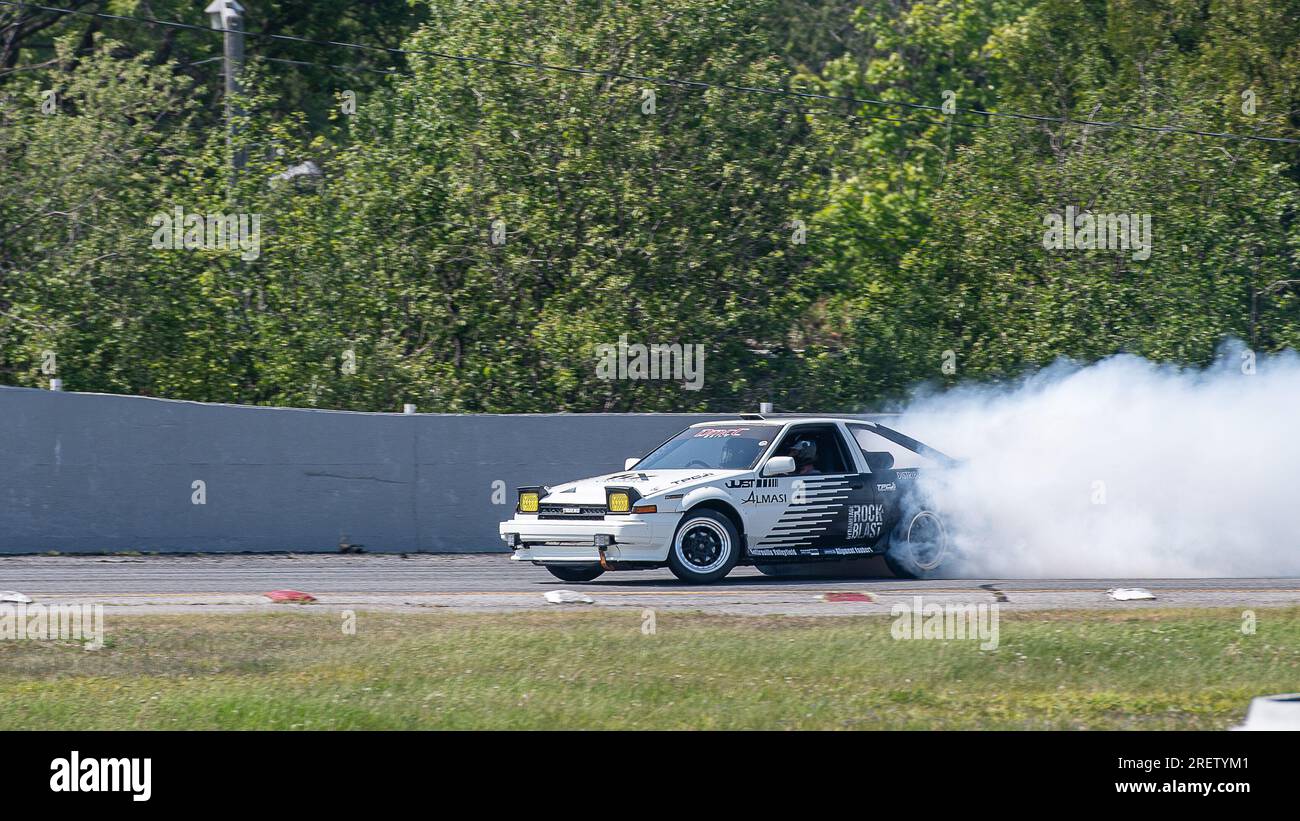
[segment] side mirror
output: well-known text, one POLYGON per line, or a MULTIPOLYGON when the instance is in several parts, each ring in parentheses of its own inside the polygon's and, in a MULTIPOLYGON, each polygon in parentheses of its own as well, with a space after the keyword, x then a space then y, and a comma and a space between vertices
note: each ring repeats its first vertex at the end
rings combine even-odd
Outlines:
POLYGON ((640 461, 640 457, 630 457, 625 460, 625 465, 624 470, 631 470, 634 465, 640 461))
POLYGON ((785 456, 777 456, 769 459, 764 466, 761 472, 763 477, 790 474, 795 471, 795 463, 793 457, 785 456))

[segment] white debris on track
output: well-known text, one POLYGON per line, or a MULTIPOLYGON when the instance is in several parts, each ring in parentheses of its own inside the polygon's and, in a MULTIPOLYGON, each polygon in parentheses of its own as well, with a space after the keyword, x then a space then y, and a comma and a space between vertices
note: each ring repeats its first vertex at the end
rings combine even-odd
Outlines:
POLYGON ((1287 694, 1254 698, 1249 707, 1244 724, 1231 729, 1238 730, 1288 730, 1293 731, 1300 730, 1300 693, 1287 694))
POLYGON ((584 594, 568 590, 553 590, 544 594, 546 601, 555 604, 593 604, 594 600, 590 597, 584 594))
POLYGON ((1110 598, 1119 601, 1146 600, 1155 600, 1156 596, 1149 591, 1143 588, 1116 588, 1106 591, 1110 598))
POLYGON ((33 602, 33 599, 17 591, 0 591, 0 602, 13 603, 20 603, 24 604, 33 602))

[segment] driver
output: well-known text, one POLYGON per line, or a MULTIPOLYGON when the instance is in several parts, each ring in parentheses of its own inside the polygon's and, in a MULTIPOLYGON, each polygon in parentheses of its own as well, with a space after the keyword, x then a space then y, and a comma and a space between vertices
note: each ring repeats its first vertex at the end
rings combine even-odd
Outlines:
POLYGON ((817 455, 817 447, 815 442, 810 439, 800 439, 791 448, 788 455, 794 458, 796 466, 795 475, 806 475, 819 473, 815 466, 815 462, 817 455))
POLYGON ((727 469, 746 469, 752 464, 757 456, 761 446, 755 439, 740 437, 729 437, 723 445, 720 458, 720 468, 727 469))

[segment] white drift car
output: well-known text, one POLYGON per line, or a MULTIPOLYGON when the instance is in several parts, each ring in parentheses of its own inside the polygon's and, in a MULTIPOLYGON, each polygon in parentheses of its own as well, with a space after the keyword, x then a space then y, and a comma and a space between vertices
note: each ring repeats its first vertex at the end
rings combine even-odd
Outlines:
POLYGON ((948 457, 902 434, 872 422, 830 418, 769 419, 744 413, 739 420, 694 424, 640 459, 628 459, 624 471, 556 486, 519 488, 515 516, 500 525, 500 535, 513 551, 513 560, 544 565, 555 576, 567 582, 591 581, 606 571, 668 567, 683 581, 703 583, 722 579, 736 564, 751 564, 774 576, 791 563, 851 559, 881 553, 895 574, 912 577, 936 576, 952 554, 943 520, 917 489, 918 470, 952 463, 948 457))

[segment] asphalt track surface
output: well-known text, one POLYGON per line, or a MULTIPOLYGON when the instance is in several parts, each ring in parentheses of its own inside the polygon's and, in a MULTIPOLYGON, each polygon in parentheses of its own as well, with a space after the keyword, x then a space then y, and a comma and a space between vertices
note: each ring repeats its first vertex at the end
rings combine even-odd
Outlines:
POLYGON ((736 568, 725 581, 707 586, 684 585, 665 570, 608 573, 589 584, 562 583, 540 567, 511 561, 506 554, 406 555, 277 554, 273 555, 135 556, 0 556, 0 590, 15 590, 45 604, 78 603, 102 604, 115 613, 240 612, 297 607, 414 611, 494 612, 581 607, 697 611, 743 615, 848 615, 887 613, 898 602, 978 604, 998 602, 1006 610, 1048 610, 1189 607, 1251 608, 1300 605, 1300 579, 971 579, 918 581, 893 578, 882 568, 868 564, 849 577, 769 578, 748 567, 736 568), (281 588, 311 593, 318 601, 309 605, 273 604, 261 594, 281 588), (589 595, 593 604, 549 605, 543 594, 561 588, 589 595), (1119 587, 1144 587, 1157 597, 1150 601, 1115 601, 1106 592, 1119 587), (827 593, 867 593, 871 601, 827 601, 827 593))

